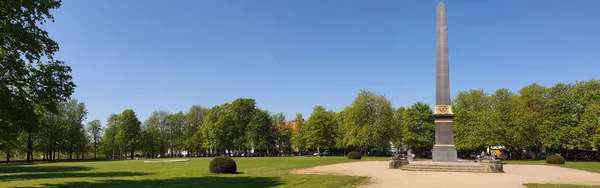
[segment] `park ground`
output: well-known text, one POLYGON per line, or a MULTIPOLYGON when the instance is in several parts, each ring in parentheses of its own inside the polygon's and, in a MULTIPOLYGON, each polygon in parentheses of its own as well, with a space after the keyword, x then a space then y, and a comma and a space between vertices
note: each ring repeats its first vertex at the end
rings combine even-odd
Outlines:
MULTIPOLYGON (((238 166, 238 174, 226 175, 211 174, 208 169, 211 158, 193 158, 186 162, 164 163, 145 163, 141 160, 70 162, 61 162, 26 165, 0 165, 0 187, 343 187, 370 186, 377 185, 377 178, 366 173, 348 172, 349 168, 361 168, 356 171, 363 172, 371 171, 392 172, 385 174, 406 173, 402 171, 386 169, 386 165, 389 158, 385 157, 379 158, 367 157, 360 161, 350 160, 343 157, 258 157, 254 158, 234 158, 238 166), (340 171, 333 173, 319 173, 315 174, 305 173, 312 169, 327 167, 333 166, 340 171), (299 170, 305 172, 298 174, 299 170)), ((595 177, 600 177, 600 162, 568 162, 561 167, 546 165, 544 161, 507 161, 505 166, 506 174, 498 174, 505 177, 511 169, 528 168, 528 173, 521 176, 526 176, 538 174, 543 176, 543 172, 560 171, 577 177, 579 173, 585 174, 580 178, 595 177)), ((476 181, 479 176, 499 175, 497 174, 458 173, 442 173, 441 176, 450 176, 454 175, 464 181, 476 181)), ((600 186, 582 186, 558 184, 545 184, 526 184, 527 187, 539 188, 554 187, 600 187, 600 186)), ((415 172, 407 175, 432 177, 440 172, 415 172)), ((550 181, 550 183, 557 183, 561 181, 550 181)), ((481 182, 488 186, 490 182, 481 182)))

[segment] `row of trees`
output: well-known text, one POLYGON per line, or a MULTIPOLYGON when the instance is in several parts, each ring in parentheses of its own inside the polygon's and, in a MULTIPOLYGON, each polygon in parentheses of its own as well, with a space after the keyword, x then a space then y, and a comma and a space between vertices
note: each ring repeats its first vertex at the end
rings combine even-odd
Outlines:
POLYGON ((536 84, 525 86, 515 94, 507 89, 498 89, 494 94, 489 94, 481 90, 473 90, 461 92, 454 98, 455 128, 456 145, 458 150, 476 150, 490 146, 503 146, 511 153, 518 155, 522 149, 526 149, 539 152, 543 150, 563 151, 567 149, 584 150, 595 148, 600 148, 600 80, 594 80, 578 82, 574 84, 557 84, 551 87, 546 87, 536 84))
MULTIPOLYGON (((420 101, 409 107, 393 108, 391 102, 384 96, 370 91, 362 90, 351 104, 338 112, 316 105, 306 122, 301 114, 297 114, 294 124, 289 123, 282 113, 274 114, 259 108, 253 99, 241 98, 231 102, 209 108, 193 106, 186 112, 170 113, 166 111, 156 111, 143 123, 139 121, 134 111, 129 109, 109 117, 105 129, 98 120, 91 121, 84 127, 82 123, 87 113, 84 105, 76 100, 60 103, 57 112, 40 110, 36 111, 40 119, 37 132, 21 132, 15 141, 15 149, 23 151, 34 149, 42 153, 45 159, 56 159, 56 153, 62 153, 70 158, 83 158, 85 153, 93 153, 95 158, 98 152, 108 156, 123 158, 128 157, 132 158, 136 152, 149 156, 170 155, 183 152, 199 154, 228 154, 235 151, 247 154, 251 151, 274 152, 278 154, 290 154, 296 149, 301 151, 341 148, 365 151, 375 148, 385 151, 392 147, 426 151, 430 150, 434 142, 434 121, 432 107, 420 101)), ((533 151, 551 150, 562 151, 569 149, 587 150, 600 147, 600 80, 592 80, 571 84, 559 84, 549 87, 532 84, 524 87, 516 93, 501 88, 491 95, 481 90, 460 91, 453 101, 455 143, 459 151, 480 151, 491 146, 504 146, 507 152, 518 155, 525 149, 533 151)))

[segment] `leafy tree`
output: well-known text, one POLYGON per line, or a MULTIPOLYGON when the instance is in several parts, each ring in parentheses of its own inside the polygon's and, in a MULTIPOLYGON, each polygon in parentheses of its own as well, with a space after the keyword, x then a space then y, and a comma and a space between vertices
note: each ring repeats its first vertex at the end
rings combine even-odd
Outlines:
POLYGON ((402 143, 406 145, 409 148, 423 150, 430 150, 435 140, 435 129, 433 113, 431 107, 427 104, 421 102, 417 102, 402 112, 402 143))
POLYGON ((202 134, 205 139, 204 146, 207 148, 211 148, 212 152, 217 151, 217 154, 226 149, 230 149, 234 147, 233 142, 234 133, 235 125, 235 121, 232 113, 231 112, 231 104, 226 103, 219 106, 215 106, 209 110, 204 118, 203 125, 201 128, 202 134))
POLYGON ((402 130, 403 132, 402 125, 402 115, 406 108, 402 107, 400 107, 394 111, 394 121, 392 129, 393 134, 392 139, 393 146, 397 148, 401 148, 402 146, 402 130))
POLYGON ((165 111, 154 111, 148 119, 144 123, 144 147, 146 151, 150 153, 153 157, 158 153, 163 155, 167 153, 169 148, 169 142, 168 125, 167 125, 169 113, 165 111))
POLYGON ((563 150, 573 146, 578 145, 581 140, 578 135, 572 134, 574 129, 577 125, 576 110, 577 112, 576 104, 576 100, 572 92, 574 86, 567 84, 557 84, 547 90, 547 103, 548 115, 546 119, 540 127, 540 139, 542 142, 543 146, 549 149, 559 150, 563 150))
POLYGON ((254 149, 269 149, 270 139, 273 123, 271 119, 270 120, 270 115, 268 111, 258 109, 254 109, 257 111, 253 113, 253 116, 247 127, 247 133, 246 137, 248 141, 254 149))
POLYGON ((120 155, 121 147, 121 146, 117 141, 117 135, 121 129, 121 125, 119 123, 120 115, 116 114, 111 114, 108 119, 107 122, 107 127, 103 136, 102 149, 104 154, 110 154, 111 159, 114 159, 116 155, 120 155))
POLYGON ((511 149, 513 151, 517 151, 521 150, 520 144, 516 142, 519 135, 519 129, 515 121, 517 114, 515 114, 513 109, 517 107, 516 95, 508 90, 509 89, 498 89, 495 93, 490 96, 491 111, 486 115, 490 116, 489 129, 492 132, 489 136, 489 146, 504 146, 511 149))
POLYGON ((279 113, 271 115, 271 118, 276 129, 276 133, 277 143, 279 145, 281 152, 286 151, 291 154, 292 145, 291 144, 292 131, 292 127, 287 124, 286 123, 286 118, 284 114, 282 113, 279 113))
POLYGON ((362 90, 354 100, 352 104, 344 109, 342 126, 339 130, 343 132, 339 133, 343 137, 342 141, 344 146, 349 147, 353 146, 365 149, 369 147, 389 148, 393 136, 394 110, 389 100, 383 95, 379 95, 373 92, 365 90, 362 90))
MULTIPOLYGON (((235 149, 244 149, 244 152, 248 148, 253 146, 253 141, 248 138, 249 134, 249 127, 250 122, 254 120, 256 114, 262 112, 258 112, 255 100, 250 98, 238 98, 232 102, 230 106, 235 128, 234 128, 232 133, 233 144, 235 147, 235 149)), ((264 135, 268 132, 263 132, 264 135)))
POLYGON ((296 116, 296 120, 295 118, 296 125, 293 129, 292 132, 292 136, 291 141, 293 146, 297 148, 298 148, 299 154, 300 155, 302 155, 302 153, 304 150, 306 146, 306 142, 305 142, 303 134, 304 134, 304 119, 302 114, 301 113, 297 113, 296 116))
POLYGON ((168 115, 167 118, 167 130, 169 141, 170 155, 173 156, 175 151, 181 152, 184 146, 184 142, 182 128, 183 128, 186 121, 186 119, 182 111, 177 113, 168 115))
POLYGON ((123 145, 125 150, 130 152, 130 158, 134 160, 134 153, 137 148, 140 141, 141 123, 138 119, 134 111, 129 108, 121 113, 118 120, 121 128, 117 134, 117 142, 123 145))
POLYGON ((600 104, 592 104, 586 108, 579 126, 581 128, 575 133, 580 135, 578 136, 586 139, 583 144, 590 144, 587 146, 577 146, 580 148, 590 149, 593 148, 600 148, 600 104))
POLYGON ((337 114, 332 111, 328 111, 322 106, 315 106, 310 117, 309 118, 305 127, 303 136, 308 148, 316 148, 319 155, 321 154, 320 149, 323 148, 332 148, 334 145, 334 141, 336 134, 335 130, 337 130, 338 122, 337 114))
POLYGON ((102 128, 101 121, 96 119, 97 120, 95 120, 88 122, 88 125, 87 130, 92 140, 91 140, 93 145, 94 153, 94 160, 96 160, 97 156, 97 146, 102 136, 102 128))
POLYGON ((203 119, 209 110, 197 105, 193 105, 190 109, 186 114, 186 123, 183 129, 185 140, 185 146, 189 152, 195 151, 198 155, 200 149, 202 145, 202 136, 200 131, 200 127, 202 127, 203 123, 203 119))
POLYGON ((49 11, 60 7, 60 0, 42 0, 35 3, 27 1, 7 1, 0 3, 0 51, 0 105, 0 142, 0 146, 7 152, 7 161, 10 161, 10 155, 20 131, 24 131, 28 135, 29 159, 32 154, 32 137, 38 129, 38 117, 34 110, 39 106, 54 111, 58 102, 64 101, 70 97, 75 86, 70 75, 71 69, 61 61, 55 60, 53 56, 58 50, 58 44, 48 37, 48 33, 40 27, 48 20, 54 20, 49 11))
POLYGON ((469 91, 459 92, 454 99, 452 109, 455 115, 454 124, 454 131, 455 143, 457 150, 466 151, 480 151, 489 146, 490 146, 489 140, 489 136, 491 133, 489 128, 489 117, 488 113, 491 111, 490 96, 482 90, 471 90, 469 91))
MULTIPOLYGON (((547 88, 543 86, 534 83, 524 87, 518 91, 518 97, 516 97, 516 106, 514 110, 515 114, 515 128, 513 138, 516 143, 524 149, 541 150, 542 146, 540 138, 540 128, 546 118, 547 114, 546 99, 545 99, 547 88)), ((514 153, 518 156, 523 152, 519 151, 514 153)))
POLYGON ((67 126, 66 130, 67 138, 66 142, 68 143, 69 160, 72 160, 72 155, 75 149, 81 148, 81 146, 86 144, 87 139, 85 136, 85 131, 83 123, 87 116, 87 111, 84 104, 79 102, 75 99, 65 103, 64 113, 66 126, 67 126))

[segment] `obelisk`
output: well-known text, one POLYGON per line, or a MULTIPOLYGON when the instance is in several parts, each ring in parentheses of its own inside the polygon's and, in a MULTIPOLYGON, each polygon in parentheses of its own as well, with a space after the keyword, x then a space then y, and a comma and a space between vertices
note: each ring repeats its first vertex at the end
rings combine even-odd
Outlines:
POLYGON ((434 115, 435 119, 435 142, 432 154, 433 161, 448 162, 457 162, 457 153, 453 138, 453 121, 454 115, 451 110, 449 88, 449 71, 447 29, 446 8, 445 3, 441 2, 437 5, 437 23, 436 46, 436 102, 434 115))

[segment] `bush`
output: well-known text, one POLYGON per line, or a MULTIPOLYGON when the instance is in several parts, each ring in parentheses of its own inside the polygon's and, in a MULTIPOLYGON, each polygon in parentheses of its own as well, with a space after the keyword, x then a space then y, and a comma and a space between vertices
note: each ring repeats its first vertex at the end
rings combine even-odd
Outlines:
POLYGON ((551 155, 547 157, 546 156, 546 160, 547 164, 563 164, 565 163, 565 159, 562 156, 558 155, 554 154, 556 155, 551 155))
POLYGON ((362 156, 360 152, 356 151, 352 151, 347 154, 348 159, 356 159, 360 160, 362 156))
POLYGON ((235 161, 229 157, 224 156, 220 156, 213 159, 210 163, 210 172, 215 173, 227 173, 231 174, 236 173, 237 169, 237 167, 235 161))

